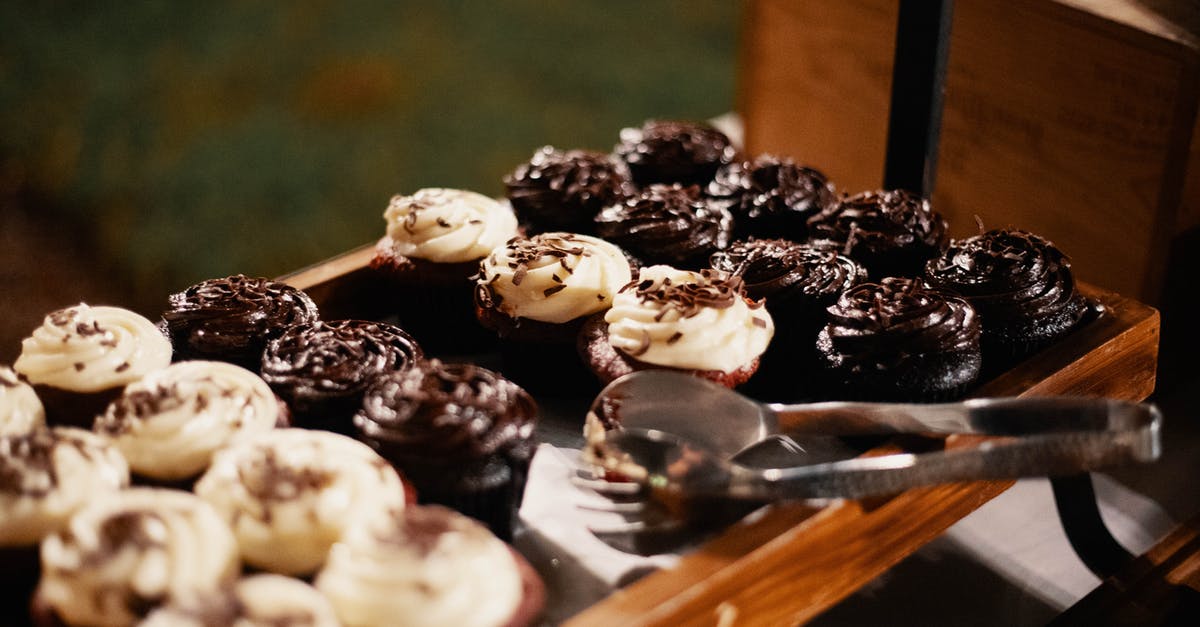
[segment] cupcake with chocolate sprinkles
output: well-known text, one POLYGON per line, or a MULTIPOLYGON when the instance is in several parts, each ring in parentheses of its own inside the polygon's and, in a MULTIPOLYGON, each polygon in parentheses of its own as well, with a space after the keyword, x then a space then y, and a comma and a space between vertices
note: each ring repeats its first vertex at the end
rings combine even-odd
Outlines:
POLYGON ((933 210, 928 200, 903 190, 865 192, 843 199, 809 220, 809 239, 818 245, 834 247, 866 267, 872 280, 888 277, 919 277, 923 275, 926 262, 940 254, 948 244, 947 223, 940 213, 933 210))
POLYGON ((555 231, 526 238, 515 238, 493 252, 481 263, 476 286, 476 314, 481 323, 499 334, 504 373, 529 388, 544 393, 573 393, 595 383, 579 361, 575 347, 576 338, 586 317, 610 307, 617 291, 632 279, 630 261, 617 246, 595 237, 555 231))
POLYGON ((976 312, 966 300, 951 293, 926 287, 917 279, 887 278, 879 283, 863 283, 848 290, 828 309, 829 321, 818 335, 817 343, 832 383, 846 397, 868 400, 914 402, 940 402, 960 398, 977 379, 982 365, 980 348, 981 326, 976 312))
POLYGON ((470 364, 449 364, 430 359, 409 370, 379 379, 367 392, 362 407, 354 420, 359 438, 381 454, 414 484, 420 503, 435 503, 451 507, 484 523, 501 538, 511 538, 515 516, 521 502, 529 466, 536 445, 533 434, 539 412, 535 401, 520 387, 491 370, 470 364))
POLYGON ((507 196, 520 223, 528 234, 556 231, 565 231, 588 234, 594 230, 593 218, 601 209, 616 204, 633 192, 626 166, 622 162, 602 153, 582 150, 560 151, 551 146, 544 146, 536 151, 528 162, 522 164, 504 178, 507 196))
POLYGON ((814 370, 817 362, 816 337, 826 320, 826 310, 844 291, 866 280, 866 271, 861 265, 836 251, 819 249, 784 239, 752 239, 734 242, 727 250, 716 252, 711 259, 712 267, 740 278, 749 297, 764 302, 776 325, 776 333, 763 357, 758 375, 751 381, 746 391, 754 395, 792 400, 816 393, 814 379, 806 374, 814 370))
POLYGON ((215 627, 226 626, 249 627, 340 627, 340 622, 330 602, 311 585, 295 578, 272 574, 258 574, 245 577, 223 589, 176 601, 152 611, 138 627, 215 627))
POLYGON ((705 185, 712 180, 718 168, 734 160, 738 153, 727 136, 710 125, 684 121, 648 120, 639 128, 625 128, 620 133, 620 141, 614 149, 615 154, 626 163, 636 184, 642 186, 658 183, 690 185, 705 185))
POLYGON ((0 436, 25 434, 45 425, 45 412, 40 400, 31 386, 23 380, 8 366, 0 365, 0 436))
POLYGON ((1047 240, 1037 235, 1019 230, 992 230, 970 238, 953 241, 945 253, 927 264, 925 280, 933 286, 953 290, 965 297, 978 312, 983 329, 983 351, 1003 363, 1028 355, 1062 337, 1077 325, 1088 310, 1087 302, 1076 289, 1069 258, 1047 240))
POLYGON ((686 187, 678 185, 651 185, 623 202, 604 209, 595 218, 597 235, 617 245, 634 256, 640 265, 666 264, 681 268, 698 270, 707 267, 709 255, 727 246, 732 237, 733 217, 724 207, 709 202, 696 186, 686 187))
POLYGON ((387 323, 358 320, 340 320, 291 326, 278 338, 269 343, 263 357, 262 377, 289 406, 294 426, 320 428, 348 434, 352 428, 350 420, 361 404, 363 394, 374 378, 381 375, 408 369, 425 354, 415 339, 402 329, 387 323))
POLYGON ((317 306, 307 294, 286 284, 263 278, 252 278, 240 274, 228 277, 206 280, 168 297, 169 307, 162 314, 161 326, 174 344, 176 360, 193 359, 226 361, 256 372, 261 364, 262 354, 268 341, 280 335, 287 326, 315 322, 319 316, 317 306))
POLYGON ((608 312, 593 315, 580 331, 579 348, 581 356, 601 382, 606 383, 631 372, 644 369, 672 369, 703 377, 729 387, 742 385, 754 374, 774 332, 774 321, 761 302, 749 299, 745 294, 742 279, 727 273, 710 269, 693 272, 660 265, 641 269, 637 278, 622 288, 608 312))
POLYGON ((807 223, 809 219, 833 205, 837 199, 834 187, 823 173, 813 168, 802 166, 791 159, 761 154, 752 161, 736 161, 722 167, 706 189, 707 196, 729 208, 734 218, 734 235, 739 238, 755 237, 778 238, 800 241, 807 239, 807 223))

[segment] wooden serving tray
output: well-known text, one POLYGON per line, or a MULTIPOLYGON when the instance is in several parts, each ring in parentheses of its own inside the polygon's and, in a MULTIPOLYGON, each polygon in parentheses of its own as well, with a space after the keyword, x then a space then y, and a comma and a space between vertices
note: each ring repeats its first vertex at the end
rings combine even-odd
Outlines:
MULTIPOLYGON (((575 626, 650 625, 759 625, 794 624, 812 619, 942 533, 945 529, 1011 486, 1013 481, 982 481, 915 489, 890 498, 839 502, 823 508, 794 504, 777 505, 752 519, 734 525, 683 558, 676 567, 651 574, 571 618, 567 624, 575 626)), ((1087 285, 1079 286, 1084 295, 1105 308, 1101 315, 1059 342, 976 388, 974 396, 1089 395, 1141 401, 1154 390, 1160 324, 1158 311, 1131 299, 1087 285)), ((279 279, 306 291, 317 303, 324 319, 369 318, 387 314, 374 305, 377 288, 368 264, 374 252, 372 243, 313 266, 284 276, 279 279)), ((947 447, 970 445, 977 437, 950 436, 947 447)))

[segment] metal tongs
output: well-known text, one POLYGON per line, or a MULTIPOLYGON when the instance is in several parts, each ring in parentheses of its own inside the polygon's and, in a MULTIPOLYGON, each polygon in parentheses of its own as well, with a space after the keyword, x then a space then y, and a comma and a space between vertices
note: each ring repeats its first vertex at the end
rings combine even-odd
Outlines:
POLYGON ((992 398, 940 404, 899 404, 830 402, 796 405, 763 404, 697 377, 664 371, 642 371, 621 378, 608 385, 594 401, 588 418, 586 459, 606 472, 587 486, 606 494, 630 493, 629 484, 611 480, 614 474, 632 481, 638 493, 664 504, 702 497, 760 502, 841 498, 861 498, 898 493, 910 488, 960 481, 1071 474, 1124 463, 1153 461, 1160 456, 1161 412, 1152 404, 1078 397, 992 398), (830 436, 897 434, 965 434, 992 436, 978 445, 936 452, 844 457, 857 454, 847 447, 829 446, 830 436), (810 455, 805 434, 816 435, 818 451, 810 455))

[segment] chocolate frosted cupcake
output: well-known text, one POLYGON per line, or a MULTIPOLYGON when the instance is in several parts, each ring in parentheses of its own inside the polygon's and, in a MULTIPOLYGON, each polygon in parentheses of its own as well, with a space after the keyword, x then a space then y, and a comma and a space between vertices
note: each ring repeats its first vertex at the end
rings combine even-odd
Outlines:
POLYGON ((274 429, 278 422, 286 422, 286 409, 264 381, 252 372, 233 364, 211 361, 184 361, 152 373, 126 387, 121 395, 96 420, 93 430, 112 439, 128 461, 133 473, 154 482, 184 482, 199 475, 207 468, 214 452, 240 437, 274 429))
POLYGON ((885 277, 922 277, 926 262, 940 254, 948 244, 947 223, 941 215, 932 209, 928 201, 904 190, 864 192, 842 200, 811 219, 808 226, 810 240, 834 246, 866 267, 873 281, 885 277))
POLYGON ((737 152, 727 136, 709 125, 682 121, 667 121, 651 120, 644 123, 641 128, 625 128, 620 133, 620 141, 613 152, 626 163, 636 184, 642 186, 658 183, 677 183, 685 185, 706 185, 713 177, 719 167, 734 160, 737 152))
POLYGON ((722 202, 733 214, 735 236, 741 238, 753 236, 804 241, 807 237, 807 221, 836 202, 835 189, 824 174, 815 169, 799 165, 789 158, 762 155, 751 161, 736 161, 721 168, 705 191, 716 202, 722 202))
POLYGON ((617 291, 631 280, 630 262, 618 247, 598 238, 578 234, 555 232, 524 238, 516 238, 491 253, 481 264, 476 287, 476 312, 481 324, 499 334, 505 374, 529 388, 550 393, 579 391, 584 382, 595 384, 579 361, 575 347, 576 338, 584 321, 589 315, 609 308, 617 291))
POLYGON ((431 359, 409 370, 377 381, 367 393, 362 408, 354 420, 360 439, 370 445, 414 483, 419 502, 443 504, 482 521, 502 538, 511 538, 515 514, 520 505, 529 465, 536 445, 532 436, 539 411, 535 402, 522 388, 489 370, 469 364, 446 364, 431 359))
POLYGON ((726 273, 710 269, 697 273, 660 265, 641 269, 638 278, 618 292, 611 310, 591 317, 581 330, 579 348, 581 356, 601 381, 606 383, 636 370, 659 368, 684 371, 732 387, 745 383, 756 370, 774 332, 773 319, 761 304, 745 297, 742 280, 726 273))
POLYGON ((736 242, 727 249, 714 254, 711 259, 712 267, 739 277, 743 282, 747 295, 756 300, 763 300, 776 325, 776 333, 763 357, 759 372, 746 390, 751 394, 778 399, 796 399, 815 393, 814 379, 804 374, 813 371, 816 361, 816 337, 826 320, 826 308, 834 303, 843 292, 866 279, 866 270, 853 260, 836 252, 778 239, 751 239, 736 242))
POLYGON ((226 361, 256 372, 261 365, 262 353, 268 341, 279 336, 287 326, 313 322, 318 319, 318 308, 307 294, 286 284, 263 278, 251 278, 240 274, 224 278, 206 280, 168 297, 169 308, 163 312, 161 325, 173 343, 176 360, 199 359, 226 361))
POLYGON ((622 162, 602 153, 580 150, 560 151, 550 146, 544 146, 536 151, 530 161, 520 165, 504 179, 508 198, 521 224, 529 234, 551 231, 565 231, 590 234, 594 229, 593 218, 601 209, 619 202, 632 193, 628 170, 622 162))
POLYGON ((534 624, 545 603, 545 588, 533 569, 520 555, 469 518, 435 505, 409 508, 355 527, 332 550, 329 561, 316 578, 315 587, 329 599, 346 627, 370 627, 384 624, 394 627, 527 627, 534 624))
POLYGON ((975 311, 967 301, 950 293, 928 288, 916 279, 886 278, 880 283, 864 283, 848 290, 828 309, 829 322, 819 333, 817 341, 833 384, 839 387, 842 395, 865 400, 928 402, 948 401, 961 397, 978 377, 982 361, 980 350, 981 327, 975 311))
POLYGON ((619 204, 607 208, 595 217, 597 234, 634 255, 641 265, 666 264, 688 269, 706 268, 709 255, 727 246, 731 239, 733 218, 727 209, 711 203, 699 193, 699 188, 674 185, 652 185, 619 204))
POLYGON ((983 328, 983 351, 1005 362, 1029 354, 1049 344, 1068 332, 1083 318, 1088 308, 1085 298, 1077 292, 1068 257, 1042 237, 1021 230, 993 230, 967 239, 954 241, 943 255, 929 262, 926 268, 926 279, 931 285, 956 291, 967 299, 978 312, 983 328))
POLYGON ((45 413, 41 402, 32 387, 25 382, 8 366, 0 365, 0 436, 25 434, 43 426, 45 422, 45 413))
POLYGON ((278 338, 269 343, 263 357, 262 376, 275 392, 288 403, 294 425, 309 428, 322 428, 343 433, 351 432, 350 418, 361 404, 363 393, 376 376, 407 369, 423 356, 423 351, 412 336, 394 325, 360 320, 342 320, 298 325, 289 328, 278 338))
POLYGON ((494 338, 475 322, 473 311, 473 277, 483 257, 518 234, 516 215, 507 204, 470 191, 428 187, 410 195, 393 197, 384 215, 387 225, 386 235, 378 242, 370 265, 382 287, 373 294, 380 306, 399 317, 400 323, 432 351, 478 351, 494 338))
POLYGON ((164 368, 171 363, 172 347, 168 340, 151 321, 129 310, 105 306, 91 307, 83 303, 48 314, 41 326, 22 342, 22 351, 12 368, 31 383, 44 406, 47 420, 52 425, 66 425, 90 428, 94 419, 121 391, 124 386, 152 371, 164 368))
POLYGON ((275 574, 259 574, 246 577, 219 591, 176 601, 149 614, 139 627, 216 627, 227 626, 250 627, 261 626, 284 627, 340 627, 340 622, 330 602, 312 586, 300 580, 275 574))

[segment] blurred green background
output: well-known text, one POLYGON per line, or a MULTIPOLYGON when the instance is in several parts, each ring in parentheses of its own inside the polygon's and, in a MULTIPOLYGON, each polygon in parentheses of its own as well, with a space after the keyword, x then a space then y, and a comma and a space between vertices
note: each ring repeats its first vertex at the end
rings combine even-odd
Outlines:
MULTIPOLYGON (((651 117, 705 119, 732 110, 740 3, 723 1, 300 2, 284 3, 222 0, 207 2, 74 3, 21 1, 0 3, 0 188, 5 211, 22 213, 23 246, 53 224, 52 242, 69 245, 82 272, 93 271, 135 309, 157 312, 167 293, 203 279, 237 273, 275 276, 374 239, 383 233, 382 211, 391 195, 427 186, 463 187, 495 195, 502 193, 501 177, 543 144, 610 150, 620 129, 651 117)), ((61 250, 43 249, 30 277, 8 277, 3 300, 13 308, 23 281, 35 291, 61 250)), ((17 256, 11 234, 2 244, 17 256)))

